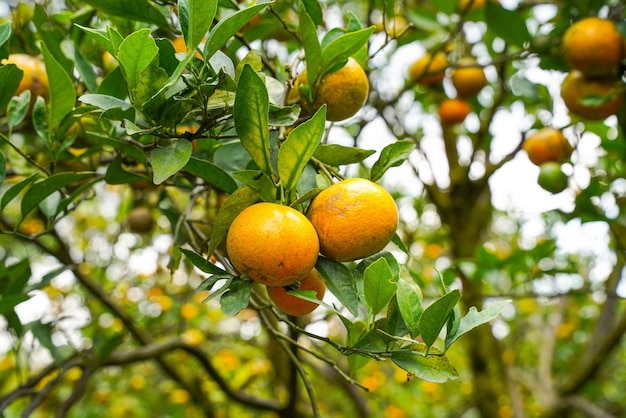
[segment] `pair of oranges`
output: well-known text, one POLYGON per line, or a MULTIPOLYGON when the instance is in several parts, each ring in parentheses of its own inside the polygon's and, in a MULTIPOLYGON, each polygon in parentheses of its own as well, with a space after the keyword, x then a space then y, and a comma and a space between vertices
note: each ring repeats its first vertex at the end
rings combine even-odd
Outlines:
POLYGON ((344 262, 360 259, 378 252, 390 241, 395 232, 398 221, 398 211, 392 196, 380 186, 366 179, 355 178, 342 180, 319 193, 312 201, 305 215, 291 207, 275 203, 265 202, 254 204, 243 210, 232 222, 227 235, 226 246, 229 257, 235 268, 253 280, 267 286, 270 298, 289 315, 301 315, 311 312, 318 305, 290 295, 286 292, 297 287, 301 290, 315 290, 319 300, 323 298, 325 286, 315 268, 319 253, 335 261, 344 262))
POLYGON ((615 25, 611 20, 596 17, 588 17, 577 21, 567 29, 563 36, 561 47, 563 58, 571 69, 562 84, 561 95, 570 112, 585 119, 594 120, 602 120, 616 113, 621 107, 624 100, 624 87, 619 74, 621 64, 626 54, 626 41, 615 25))

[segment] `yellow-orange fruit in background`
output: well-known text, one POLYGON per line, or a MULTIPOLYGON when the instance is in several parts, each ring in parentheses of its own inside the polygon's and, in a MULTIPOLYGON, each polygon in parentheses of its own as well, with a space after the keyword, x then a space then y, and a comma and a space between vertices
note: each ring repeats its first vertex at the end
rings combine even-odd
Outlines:
MULTIPOLYGON (((344 66, 336 71, 325 74, 322 78, 315 92, 313 105, 315 110, 319 109, 325 103, 327 107, 326 112, 326 119, 329 121, 339 121, 347 119, 353 116, 362 108, 366 101, 369 93, 369 83, 367 75, 358 62, 354 58, 349 58, 344 66)), ((300 92, 300 98, 303 102, 307 102, 306 96, 299 90, 299 86, 308 84, 308 76, 306 68, 298 78, 294 88, 300 92)))
POLYGON ((538 166, 548 161, 557 162, 563 161, 571 156, 572 150, 571 146, 561 131, 551 127, 547 127, 539 130, 528 136, 524 141, 523 148, 526 151, 531 162, 538 166))
MULTIPOLYGON (((289 315, 296 316, 304 315, 310 313, 318 307, 318 304, 302 299, 287 293, 290 288, 280 287, 267 287, 268 296, 282 311, 289 315)), ((311 290, 316 292, 316 298, 321 301, 324 296, 326 287, 317 270, 313 269, 308 275, 299 282, 299 290, 311 290)))
POLYGON ((463 98, 467 98, 475 96, 486 86, 487 80, 482 67, 476 65, 476 61, 472 58, 467 57, 462 59, 458 63, 459 67, 452 69, 450 75, 452 83, 457 93, 458 97, 463 98))
POLYGON ((585 75, 594 77, 614 74, 624 54, 624 39, 613 22, 609 20, 596 17, 589 17, 580 20, 571 25, 564 34, 562 40, 562 54, 567 64, 572 68, 582 71, 585 75))
POLYGON ((591 120, 602 120, 616 113, 620 108, 624 99, 623 94, 617 94, 616 87, 619 83, 619 79, 592 79, 588 78, 581 72, 577 70, 572 70, 566 77, 563 82, 561 88, 561 95, 568 109, 574 114, 580 117, 591 120), (605 97, 605 101, 596 106, 587 105, 581 101, 585 98, 600 98, 605 97))
POLYGON ((439 107, 438 112, 442 125, 450 125, 463 122, 471 110, 470 106, 465 100, 455 98, 453 99, 446 99, 442 101, 439 107))
POLYGON ((23 76, 15 95, 19 95, 26 90, 31 90, 31 106, 35 101, 37 96, 41 96, 48 101, 49 95, 49 82, 44 63, 41 58, 24 54, 10 54, 7 59, 2 60, 2 64, 5 65, 10 63, 14 64, 24 72, 23 76))
POLYGON ((319 237, 320 250, 323 255, 333 260, 341 262, 363 258, 381 251, 391 239, 396 231, 398 220, 398 212, 394 199, 386 190, 377 184, 365 179, 357 178, 349 178, 341 181, 325 189, 314 198, 307 212, 307 216, 311 221, 319 237))
POLYGON ((255 281, 268 286, 285 286, 298 282, 311 272, 317 260, 319 251, 319 241, 315 230, 307 218, 303 214, 288 206, 266 202, 262 202, 250 206, 245 209, 235 218, 230 227, 227 235, 226 244, 228 255, 235 268, 255 281))
POLYGON ((448 66, 448 62, 447 55, 442 51, 438 51, 434 56, 429 53, 427 53, 412 64, 409 69, 409 73, 410 79, 421 85, 432 85, 441 83, 445 75, 445 71, 448 66))

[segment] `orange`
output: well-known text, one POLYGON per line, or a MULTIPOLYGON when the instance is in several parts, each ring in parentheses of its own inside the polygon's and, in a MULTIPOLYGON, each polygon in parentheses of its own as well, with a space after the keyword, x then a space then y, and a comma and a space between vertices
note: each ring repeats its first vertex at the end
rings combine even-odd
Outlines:
POLYGON ((466 101, 456 98, 454 99, 446 99, 441 102, 438 112, 442 125, 450 125, 463 122, 472 109, 466 101))
POLYGON ((366 257, 382 250, 391 239, 395 233, 398 221, 398 211, 393 198, 387 191, 377 184, 365 179, 357 178, 343 180, 325 189, 316 196, 311 203, 307 214, 319 237, 321 253, 328 258, 341 262, 354 260, 366 257))
POLYGON ((385 32, 390 38, 397 38, 402 36, 406 32, 409 27, 409 23, 405 17, 401 15, 397 15, 383 22, 378 23, 375 25, 377 33, 385 32))
POLYGON ((468 57, 460 59, 458 65, 459 66, 451 70, 451 80, 459 98, 467 98, 475 96, 486 86, 487 81, 482 67, 478 66, 473 58, 468 57))
MULTIPOLYGON (((322 78, 314 94, 313 106, 315 110, 319 109, 325 103, 327 107, 326 112, 326 119, 329 121, 339 121, 347 119, 355 115, 362 107, 367 99, 369 92, 369 83, 367 75, 358 62, 354 58, 349 58, 344 66, 336 71, 325 74, 322 78)), ((298 78, 295 87, 296 90, 300 92, 300 100, 307 105, 308 101, 306 95, 299 89, 300 85, 308 85, 306 68, 298 78)))
POLYGON ((318 304, 297 297, 286 293, 290 290, 311 290, 316 292, 316 298, 321 301, 324 296, 326 287, 317 270, 313 269, 308 275, 299 282, 299 286, 293 285, 286 287, 268 287, 267 291, 270 298, 282 311, 289 315, 296 316, 304 315, 310 313, 318 307, 318 304))
POLYGON ((102 67, 108 74, 117 68, 119 64, 116 58, 109 52, 105 50, 103 53, 101 58, 102 62, 102 67))
POLYGON ((27 90, 31 90, 31 109, 35 102, 37 96, 41 96, 48 101, 49 93, 49 82, 44 63, 41 58, 24 54, 10 54, 7 59, 1 61, 3 65, 11 63, 14 64, 24 72, 22 79, 15 94, 16 96, 27 90))
POLYGON ((290 207, 274 203, 262 202, 250 206, 243 210, 233 221, 227 234, 226 245, 230 259, 236 269, 253 280, 268 286, 285 286, 298 282, 311 272, 317 260, 319 251, 319 241, 315 230, 307 218, 301 213, 290 207))
POLYGON ((561 48, 564 59, 571 68, 579 70, 588 76, 604 76, 615 73, 624 53, 623 48, 623 38, 612 21, 596 17, 589 17, 577 21, 567 29, 563 36, 561 48))
POLYGON ((458 6, 458 10, 461 12, 465 12, 465 11, 469 12, 482 9, 485 7, 485 0, 463 0, 459 0, 458 6), (470 6, 470 1, 471 1, 471 5, 470 6))
POLYGON ((568 184, 568 176, 562 171, 559 163, 550 161, 545 163, 540 166, 540 170, 537 181, 540 187, 554 194, 558 193, 566 189, 568 184))
MULTIPOLYGON (((171 40, 172 44, 174 47, 176 53, 186 53, 187 49, 184 38, 182 35, 171 40)), ((202 55, 198 52, 196 52, 195 55, 196 58, 202 59, 202 55)))
POLYGON ((624 99, 622 94, 618 94, 617 89, 618 83, 618 79, 589 79, 581 72, 577 70, 572 70, 563 81, 561 89, 561 95, 566 105, 571 112, 576 115, 583 118, 593 120, 602 120, 616 113, 620 108, 624 99), (587 105, 581 101, 586 98, 604 98, 604 101, 596 106, 587 105))
POLYGON ((524 141, 523 148, 526 151, 531 162, 538 166, 546 162, 551 161, 558 162, 563 161, 571 156, 572 149, 571 146, 561 131, 550 127, 545 127, 528 136, 524 141))
POLYGON ((411 80, 421 85, 427 86, 441 83, 444 77, 446 69, 448 65, 448 60, 446 54, 439 50, 433 57, 430 53, 427 53, 412 64, 409 69, 409 75, 411 80))

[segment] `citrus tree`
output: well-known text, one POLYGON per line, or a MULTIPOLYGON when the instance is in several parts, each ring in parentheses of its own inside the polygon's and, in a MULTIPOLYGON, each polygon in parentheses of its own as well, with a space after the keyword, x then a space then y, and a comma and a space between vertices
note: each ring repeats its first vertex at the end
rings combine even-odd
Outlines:
POLYGON ((7 416, 366 416, 405 417, 435 415, 506 416, 621 413, 626 409, 619 388, 625 377, 620 341, 626 324, 620 285, 624 260, 624 59, 624 6, 618 1, 570 2, 421 1, 320 3, 307 0, 266 2, 69 0, 42 4, 20 3, 8 9, 0 28, 0 188, 0 322, 5 343, 0 346, 0 412, 7 416), (520 177, 543 204, 535 218, 500 200, 497 187, 509 175, 508 185, 520 177), (558 232, 578 223, 605 234, 597 245, 571 250, 558 232))

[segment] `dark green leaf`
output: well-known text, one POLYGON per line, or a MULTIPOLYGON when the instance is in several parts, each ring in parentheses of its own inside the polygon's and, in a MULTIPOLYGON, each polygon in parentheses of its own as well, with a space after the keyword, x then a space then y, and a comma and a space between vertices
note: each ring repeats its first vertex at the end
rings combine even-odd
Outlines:
POLYGON ((233 173, 233 177, 238 181, 244 185, 250 186, 257 191, 261 200, 264 201, 272 202, 276 200, 277 187, 276 187, 269 177, 258 170, 244 170, 233 173))
POLYGON ((10 38, 11 34, 11 22, 5 22, 1 24, 0 25, 0 47, 10 38))
POLYGON ((255 16, 258 14, 271 3, 261 3, 238 11, 229 15, 220 21, 210 32, 204 48, 204 54, 206 61, 210 58, 221 48, 244 26, 255 16))
POLYGON ((525 16, 517 11, 506 9, 496 2, 490 1, 485 1, 485 19, 488 27, 498 36, 508 43, 515 45, 519 47, 523 47, 525 43, 530 41, 531 39, 526 23, 525 16))
POLYGON ((93 176, 95 174, 91 172, 68 172, 55 174, 41 181, 34 184, 28 189, 23 198, 21 204, 21 212, 22 218, 25 218, 27 214, 48 197, 52 194, 77 181, 93 176))
POLYGON ((229 194, 233 193, 237 188, 237 184, 230 175, 220 167, 208 161, 199 159, 194 157, 191 157, 183 170, 203 180, 207 183, 217 187, 226 193, 229 194))
POLYGON ((168 22, 164 15, 148 0, 135 0, 131 1, 125 0, 84 0, 85 3, 106 14, 120 17, 130 21, 134 20, 149 23, 155 24, 160 27, 168 27, 168 22))
POLYGON ((75 105, 76 99, 76 95, 74 86, 72 80, 62 67, 50 53, 44 44, 41 44, 41 48, 44 59, 47 74, 49 82, 50 94, 50 100, 48 108, 48 122, 50 127, 56 127, 63 119, 67 115, 71 112, 75 105))
POLYGON ((117 155, 110 163, 108 167, 105 175, 105 179, 106 183, 111 184, 125 184, 143 180, 145 179, 144 177, 127 171, 123 169, 121 155, 117 155))
MULTIPOLYGON (((391 300, 389 304, 387 309, 386 320, 386 325, 384 329, 390 335, 402 337, 409 333, 410 331, 401 314, 398 303, 396 294, 391 300)), ((402 290, 398 290, 399 293, 402 290)), ((401 281, 398 283, 402 283, 401 281)))
POLYGON ((346 60, 353 55, 367 43, 375 29, 374 26, 360 30, 346 33, 338 37, 329 43, 326 48, 322 51, 322 68, 326 71, 331 70, 334 65, 346 60))
POLYGON ((321 140, 325 127, 326 109, 324 104, 312 118, 299 125, 290 133, 285 141, 279 149, 278 158, 278 174, 283 187, 288 191, 292 190, 296 185, 303 171, 321 140))
POLYGON ((5 315, 13 311, 14 307, 19 304, 29 299, 29 296, 25 294, 13 294, 9 295, 0 295, 0 315, 5 315))
POLYGON ((343 264, 320 256, 316 264, 316 268, 323 279, 328 289, 349 311, 354 316, 358 316, 358 296, 355 284, 355 280, 351 271, 343 264))
POLYGON ((2 195, 0 202, 0 211, 2 211, 10 201, 11 201, 23 190, 39 176, 37 174, 33 174, 10 188, 2 195))
POLYGON ((150 153, 151 163, 153 170, 153 181, 156 185, 160 184, 179 171, 187 164, 191 157, 192 151, 192 146, 190 142, 181 138, 167 147, 163 148, 156 148, 150 153))
POLYGON ((408 329, 408 331, 412 338, 416 338, 420 334, 419 321, 423 311, 422 302, 422 297, 421 292, 418 287, 413 286, 404 280, 400 280, 398 284, 398 290, 396 295, 398 307, 402 318, 408 329))
POLYGON ((407 351, 396 351, 392 353, 391 360, 398 366, 412 375, 423 380, 435 383, 443 383, 457 378, 458 374, 454 367, 450 364, 448 359, 444 356, 426 355, 420 352, 405 350, 407 351))
POLYGON ((502 300, 490 304, 480 312, 474 307, 471 307, 465 317, 461 318, 459 325, 455 332, 450 335, 447 335, 445 343, 445 351, 460 337, 473 329, 494 319, 499 315, 504 307, 512 301, 508 300, 502 300))
POLYGON ((269 123, 268 119, 269 105, 268 93, 262 78, 247 64, 243 70, 240 77, 233 111, 236 130, 243 146, 248 152, 253 160, 262 171, 269 175, 273 173, 270 157, 269 144, 269 123))
POLYGON ((302 4, 303 4, 306 11, 315 25, 321 25, 323 22, 323 14, 319 2, 314 0, 302 0, 302 4))
POLYGON ((193 265, 205 273, 210 274, 222 274, 226 273, 226 272, 209 261, 204 257, 190 250, 184 248, 180 248, 180 250, 193 265))
POLYGON ((216 13, 218 4, 218 0, 178 0, 178 7, 180 24, 187 48, 187 53, 193 52, 202 41, 211 25, 216 13))
POLYGON ((314 157, 326 164, 333 166, 338 166, 357 163, 361 162, 377 151, 373 150, 367 150, 356 147, 351 147, 335 144, 320 144, 317 148, 314 154, 314 157))
POLYGON ((207 291, 211 291, 210 294, 203 300, 203 304, 204 303, 218 296, 222 293, 226 291, 228 287, 236 277, 230 274, 226 273, 216 274, 210 276, 206 279, 197 287, 196 292, 207 291), (226 282, 223 287, 215 291, 212 290, 216 283, 223 280, 227 281, 226 282))
POLYGON ((388 145, 382 150, 379 158, 372 167, 370 177, 371 181, 375 182, 381 179, 383 175, 389 168, 401 165, 409 156, 415 147, 414 141, 406 140, 401 140, 388 145))
POLYGON ((22 122, 27 115, 30 105, 31 94, 30 90, 26 90, 18 96, 13 97, 10 101, 7 108, 7 125, 11 128, 15 127, 22 122))
POLYGON ((0 183, 1 185, 4 181, 6 177, 6 160, 4 154, 3 154, 0 149, 0 183))
POLYGON ((152 38, 150 29, 144 28, 133 33, 124 39, 119 48, 117 56, 130 89, 136 88, 139 84, 141 80, 141 74, 150 64, 157 55, 159 50, 153 38, 152 38))
POLYGON ((436 300, 425 309, 420 317, 418 324, 421 336, 428 348, 430 348, 438 338, 439 334, 445 325, 456 304, 458 303, 461 297, 459 290, 453 290, 436 300))
POLYGON ((74 60, 76 64, 76 68, 82 80, 84 81, 88 91, 90 92, 94 92, 98 89, 97 80, 97 75, 93 67, 85 58, 81 52, 80 48, 74 48, 74 60))
POLYGON ((307 12, 305 8, 300 8, 299 15, 299 24, 303 47, 305 52, 306 65, 307 69, 308 85, 312 86, 320 73, 322 64, 322 49, 318 37, 316 26, 311 17, 307 12))
POLYGON ((223 311, 226 315, 233 316, 235 315, 248 306, 252 284, 252 280, 245 278, 235 278, 232 282, 227 292, 222 295, 220 299, 220 305, 223 311))
POLYGON ((364 288, 365 300, 369 308, 372 315, 376 315, 387 305, 398 289, 397 279, 392 272, 386 259, 381 257, 365 269, 364 276, 364 288))
POLYGON ((229 228, 232 222, 238 214, 246 208, 259 200, 259 196, 256 190, 248 186, 242 186, 229 196, 220 209, 214 224, 209 243, 208 255, 210 256, 218 246, 226 237, 229 228))
POLYGON ((0 115, 3 114, 9 103, 13 97, 19 85, 23 75, 23 71, 14 64, 8 64, 6 65, 0 66, 0 79, 4 81, 0 85, 0 115))
POLYGON ((124 332, 118 332, 112 335, 104 335, 100 332, 97 332, 93 338, 93 350, 95 357, 99 360, 105 360, 116 348, 120 346, 126 337, 127 334, 124 332))

